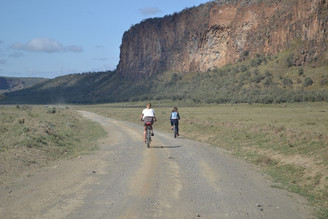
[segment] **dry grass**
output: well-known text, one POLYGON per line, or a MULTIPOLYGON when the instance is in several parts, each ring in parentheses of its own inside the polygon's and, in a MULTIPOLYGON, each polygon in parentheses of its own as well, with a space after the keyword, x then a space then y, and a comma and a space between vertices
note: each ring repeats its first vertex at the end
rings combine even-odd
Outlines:
POLYGON ((40 106, 28 106, 0 106, 0 184, 11 179, 11 177, 18 176, 22 174, 28 174, 29 170, 35 167, 39 167, 45 165, 52 160, 74 157, 86 151, 91 150, 96 147, 95 141, 105 134, 105 133, 99 125, 83 119, 74 111, 66 108, 56 108, 40 106))

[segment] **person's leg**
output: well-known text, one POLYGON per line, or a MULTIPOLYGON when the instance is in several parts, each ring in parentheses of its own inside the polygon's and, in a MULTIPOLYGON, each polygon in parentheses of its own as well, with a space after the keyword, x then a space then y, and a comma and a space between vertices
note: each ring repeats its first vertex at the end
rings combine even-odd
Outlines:
POLYGON ((176 125, 176 130, 178 136, 179 134, 179 122, 177 120, 176 125))
POLYGON ((146 128, 148 127, 144 126, 144 140, 146 143, 146 128))

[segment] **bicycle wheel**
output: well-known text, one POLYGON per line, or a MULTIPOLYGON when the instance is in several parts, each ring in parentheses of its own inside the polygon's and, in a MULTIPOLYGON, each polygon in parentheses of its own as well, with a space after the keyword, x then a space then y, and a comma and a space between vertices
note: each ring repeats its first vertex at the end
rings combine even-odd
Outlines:
POLYGON ((151 134, 150 127, 147 127, 146 139, 147 147, 150 148, 151 136, 151 134))
POLYGON ((175 139, 177 135, 176 124, 174 124, 173 133, 174 131, 174 137, 175 139))

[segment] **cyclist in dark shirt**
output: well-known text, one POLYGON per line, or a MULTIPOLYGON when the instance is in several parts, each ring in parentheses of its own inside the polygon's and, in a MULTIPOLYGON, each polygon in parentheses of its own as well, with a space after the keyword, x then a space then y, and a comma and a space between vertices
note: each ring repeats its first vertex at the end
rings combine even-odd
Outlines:
POLYGON ((180 114, 179 116, 178 108, 176 107, 174 107, 171 113, 170 118, 171 126, 171 130, 173 130, 173 126, 175 123, 177 134, 178 137, 179 135, 179 126, 180 114))

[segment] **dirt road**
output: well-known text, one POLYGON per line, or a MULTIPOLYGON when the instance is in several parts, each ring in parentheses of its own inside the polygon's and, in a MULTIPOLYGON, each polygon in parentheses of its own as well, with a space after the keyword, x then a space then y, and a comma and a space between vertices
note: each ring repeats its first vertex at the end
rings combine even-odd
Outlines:
POLYGON ((108 137, 102 140, 99 151, 70 160, 57 162, 48 167, 42 169, 30 176, 18 179, 11 183, 0 188, 0 212, 1 218, 267 218, 312 218, 310 209, 304 205, 305 201, 297 195, 273 188, 267 176, 262 174, 252 166, 233 158, 223 151, 182 137, 175 139, 169 135, 155 131, 151 149, 147 149, 142 140, 142 127, 131 123, 118 121, 87 112, 80 112, 86 117, 100 123, 108 133, 108 137))

